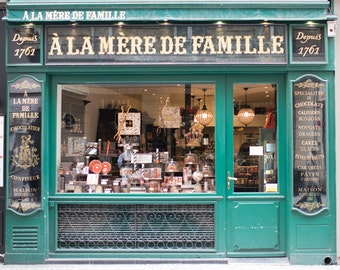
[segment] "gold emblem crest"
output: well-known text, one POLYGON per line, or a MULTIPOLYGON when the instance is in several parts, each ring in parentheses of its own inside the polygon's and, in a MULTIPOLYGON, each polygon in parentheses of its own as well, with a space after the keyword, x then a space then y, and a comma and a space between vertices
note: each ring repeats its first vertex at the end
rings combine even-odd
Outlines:
POLYGON ((22 135, 21 138, 21 146, 17 147, 14 149, 14 153, 11 158, 11 159, 16 166, 24 169, 28 169, 28 168, 37 166, 39 163, 39 157, 37 153, 37 148, 33 147, 34 140, 31 139, 31 135, 22 135))

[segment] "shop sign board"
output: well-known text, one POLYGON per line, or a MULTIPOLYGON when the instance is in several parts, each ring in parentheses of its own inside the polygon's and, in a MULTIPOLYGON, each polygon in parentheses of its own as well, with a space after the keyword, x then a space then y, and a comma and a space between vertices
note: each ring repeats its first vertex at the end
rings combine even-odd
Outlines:
POLYGON ((181 64, 221 64, 225 65, 236 64, 285 64, 287 60, 287 38, 285 25, 264 25, 259 25, 161 25, 105 26, 75 26, 71 27, 59 26, 46 26, 45 37, 45 64, 50 65, 90 65, 111 65, 154 64, 158 65, 181 64))
MULTIPOLYGON (((177 25, 159 26, 136 26, 75 26, 71 27, 59 26, 46 26, 45 47, 43 49, 42 28, 38 26, 28 25, 24 27, 14 26, 8 27, 8 44, 7 65, 41 65, 44 52, 45 56, 45 63, 49 65, 102 64, 112 65, 131 64, 220 64, 226 65, 233 64, 287 64, 287 38, 285 25, 201 25, 181 26, 177 25)), ((327 63, 327 39, 325 35, 325 26, 299 26, 291 26, 290 47, 290 64, 327 63)))
POLYGON ((32 212, 41 207, 41 112, 42 102, 41 98, 42 90, 42 83, 37 81, 31 77, 23 76, 11 82, 9 86, 10 92, 9 133, 9 161, 8 184, 8 207, 16 212, 26 214, 32 212))
POLYGON ((7 64, 41 64, 41 28, 37 27, 8 27, 8 45, 7 64))
POLYGON ((239 1, 227 0, 215 1, 189 0, 191 1, 175 0, 170 1, 162 0, 156 0, 150 1, 136 0, 130 1, 126 0, 118 1, 96 1, 94 5, 90 0, 82 1, 78 1, 76 6, 73 1, 55 0, 53 4, 45 3, 39 0, 12 0, 7 2, 6 18, 9 22, 22 23, 31 23, 60 22, 64 23, 77 22, 123 22, 127 21, 132 22, 140 22, 151 21, 155 22, 174 21, 191 21, 195 22, 204 21, 249 21, 249 17, 254 21, 261 21, 265 18, 269 21, 276 21, 279 17, 283 20, 296 21, 306 21, 310 20, 323 21, 336 18, 327 11, 328 6, 325 0, 315 0, 304 3, 307 0, 301 1, 295 0, 289 1, 259 0, 239 1))
POLYGON ((293 91, 293 134, 294 150, 293 154, 294 166, 294 208, 308 214, 316 214, 327 206, 327 185, 326 178, 325 127, 326 123, 325 112, 325 100, 326 82, 313 75, 307 75, 300 78, 292 83, 293 91))
POLYGON ((308 64, 313 63, 325 63, 327 59, 326 58, 325 48, 326 48, 325 26, 293 26, 292 29, 292 38, 291 36, 292 44, 292 56, 291 63, 306 63, 308 64))

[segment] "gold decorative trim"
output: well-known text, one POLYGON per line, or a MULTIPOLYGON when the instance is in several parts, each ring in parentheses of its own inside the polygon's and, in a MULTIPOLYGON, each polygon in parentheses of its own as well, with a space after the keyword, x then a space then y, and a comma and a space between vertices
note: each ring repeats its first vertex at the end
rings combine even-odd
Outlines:
POLYGON ((297 204, 294 205, 300 209, 305 209, 309 212, 311 212, 315 210, 316 209, 321 209, 321 208, 326 206, 326 205, 319 202, 301 202, 297 204))
POLYGON ((25 80, 19 83, 12 84, 11 86, 16 89, 39 89, 41 87, 40 84, 33 82, 29 82, 26 78, 25 80))
POLYGON ((304 82, 295 83, 294 86, 298 87, 299 88, 320 88, 325 86, 325 83, 319 82, 314 82, 310 79, 308 79, 304 82))

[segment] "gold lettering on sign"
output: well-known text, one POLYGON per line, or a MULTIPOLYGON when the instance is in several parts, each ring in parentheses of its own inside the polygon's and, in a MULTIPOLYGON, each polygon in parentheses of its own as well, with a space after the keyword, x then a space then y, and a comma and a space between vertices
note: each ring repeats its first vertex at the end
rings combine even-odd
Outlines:
POLYGON ((294 166, 295 170, 294 175, 294 195, 296 199, 295 207, 308 213, 314 212, 320 210, 326 205, 323 201, 326 193, 325 186, 325 169, 326 159, 324 151, 324 135, 323 131, 324 121, 324 107, 325 83, 318 81, 313 82, 310 78, 293 84, 294 88, 294 107, 295 125, 294 142, 295 140, 294 166))
POLYGON ((318 33, 313 34, 307 33, 303 31, 299 31, 296 36, 295 38, 295 42, 300 45, 299 46, 298 51, 298 55, 301 55, 302 57, 315 56, 319 55, 321 52, 320 46, 322 39, 322 34, 318 33))
POLYGON ((187 51, 184 47, 186 41, 186 37, 178 36, 179 37, 174 37, 175 43, 175 49, 174 54, 177 55, 184 55, 188 52, 187 51))
POLYGON ((29 130, 39 132, 41 131, 41 128, 37 126, 19 125, 21 126, 14 126, 10 128, 11 133, 12 132, 19 131, 24 131, 29 130))
POLYGON ((54 51, 56 51, 56 54, 59 55, 63 55, 63 53, 61 49, 61 44, 60 46, 59 38, 56 33, 53 34, 57 36, 52 37, 52 42, 49 53, 47 54, 50 55, 54 55, 54 51))
POLYGON ((320 34, 309 35, 304 33, 305 32, 299 31, 297 35, 296 40, 300 41, 301 43, 305 43, 309 41, 310 40, 315 40, 320 41, 322 39, 322 35, 320 34))
POLYGON ((13 112, 15 113, 11 113, 11 117, 14 119, 35 119, 39 118, 39 112, 13 112))
POLYGON ((13 189, 13 193, 15 197, 23 197, 27 198, 31 197, 35 197, 35 195, 38 191, 38 189, 36 188, 25 187, 17 188, 19 187, 14 187, 13 189))
POLYGON ((38 41, 38 36, 36 35, 31 35, 33 34, 26 36, 21 36, 21 35, 17 33, 13 36, 12 40, 14 43, 15 41, 17 45, 21 45, 27 42, 27 43, 31 42, 35 42, 38 41))
MULTIPOLYGON (((38 105, 39 103, 39 98, 34 97, 34 98, 29 97, 28 94, 27 90, 25 89, 24 93, 22 98, 12 98, 11 100, 11 104, 21 106, 19 111, 15 111, 10 113, 11 118, 14 119, 36 119, 40 117, 40 113, 39 112, 31 111, 31 106, 34 105, 38 105)), ((36 88, 36 84, 31 84, 26 81, 25 81, 20 84, 13 85, 14 88, 21 88, 26 87, 36 88)))
POLYGON ((122 20, 126 19, 126 11, 120 11, 116 10, 112 11, 91 11, 93 10, 87 11, 81 11, 77 10, 73 11, 66 10, 56 11, 58 10, 48 11, 29 11, 25 10, 21 19, 25 21, 45 21, 43 20, 52 21, 61 21, 80 20, 101 21, 122 20))
POLYGON ((40 175, 24 176, 11 175, 10 178, 11 180, 18 181, 28 181, 30 182, 40 180, 40 175))
POLYGON ((108 55, 112 55, 114 54, 113 43, 115 39, 115 37, 111 36, 109 37, 101 36, 99 37, 100 45, 99 47, 100 49, 98 53, 100 55, 106 54, 108 55))
POLYGON ((37 82, 32 78, 26 76, 18 79, 10 85, 10 105, 9 138, 10 142, 9 155, 9 159, 10 163, 8 177, 9 179, 8 206, 18 212, 24 213, 33 211, 41 207, 41 128, 41 94, 42 84, 37 82))
POLYGON ((271 44, 265 41, 265 36, 257 36, 255 39, 251 36, 207 36, 199 35, 193 36, 189 39, 185 36, 162 36, 158 37, 154 36, 100 36, 95 39, 90 36, 77 37, 73 36, 67 36, 62 39, 56 33, 52 33, 50 47, 48 50, 48 56, 59 55, 99 55, 155 55, 158 53, 162 55, 185 55, 189 54, 198 55, 219 55, 223 54, 230 55, 234 54, 237 55, 251 55, 285 54, 285 49, 283 45, 284 40, 284 36, 271 36, 271 44), (98 48, 97 52, 93 48, 98 48), (66 44, 66 47, 61 45, 66 44), (82 41, 79 40, 81 37, 82 41))

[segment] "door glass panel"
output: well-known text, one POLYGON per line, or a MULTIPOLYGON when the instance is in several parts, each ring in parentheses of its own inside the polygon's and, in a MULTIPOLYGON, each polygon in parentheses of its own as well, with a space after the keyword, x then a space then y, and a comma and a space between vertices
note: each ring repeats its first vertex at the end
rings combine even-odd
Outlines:
POLYGON ((234 115, 234 175, 236 179, 234 183, 234 192, 278 192, 277 165, 277 141, 276 132, 277 128, 276 107, 276 84, 244 84, 241 83, 233 85, 234 115))
POLYGON ((58 121, 58 134, 59 146, 57 159, 59 168, 56 186, 57 192, 64 193, 215 193, 215 85, 206 83, 200 84, 188 83, 186 84, 79 84, 60 85, 58 91, 59 104, 58 121))

